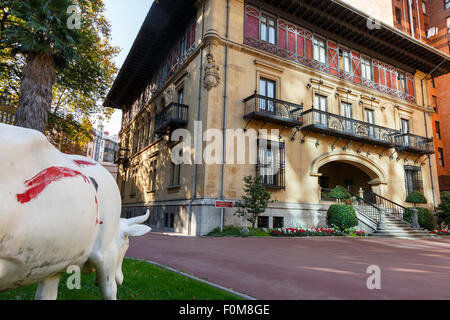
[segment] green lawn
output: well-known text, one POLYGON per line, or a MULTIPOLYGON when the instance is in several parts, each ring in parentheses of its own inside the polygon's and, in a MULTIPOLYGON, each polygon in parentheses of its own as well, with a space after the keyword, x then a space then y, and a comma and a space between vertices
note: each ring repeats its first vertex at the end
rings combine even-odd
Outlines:
MULTIPOLYGON (((215 288, 201 282, 199 282, 145 262, 135 260, 125 259, 123 265, 123 270, 125 279, 123 284, 118 290, 118 300, 238 300, 241 299, 227 292, 215 288)), ((81 286, 81 290, 69 290, 66 285, 68 275, 63 276, 59 286, 58 299, 63 300, 96 300, 101 299, 100 290, 94 283, 94 275, 82 275, 81 286)), ((0 300, 28 300, 33 299, 37 285, 32 285, 27 287, 12 291, 0 293, 0 300)))

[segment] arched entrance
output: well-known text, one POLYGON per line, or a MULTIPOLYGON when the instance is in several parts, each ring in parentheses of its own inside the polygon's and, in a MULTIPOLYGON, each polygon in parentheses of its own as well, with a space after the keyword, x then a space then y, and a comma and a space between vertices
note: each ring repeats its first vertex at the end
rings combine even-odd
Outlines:
MULTIPOLYGON (((345 152, 331 153, 324 154, 313 161, 311 168, 311 176, 317 177, 319 190, 326 189, 332 189, 339 185, 348 188, 354 193, 359 195, 360 191, 374 191, 379 194, 382 194, 381 185, 387 185, 385 173, 377 163, 370 159, 359 154, 353 154, 345 152)), ((319 194, 323 196, 323 192, 319 194)))
POLYGON ((370 183, 372 180, 368 174, 359 168, 349 163, 337 161, 331 162, 324 165, 318 170, 321 175, 319 178, 319 184, 322 189, 332 189, 338 186, 342 186, 350 189, 353 193, 358 194, 360 190, 367 191, 372 189, 370 183))

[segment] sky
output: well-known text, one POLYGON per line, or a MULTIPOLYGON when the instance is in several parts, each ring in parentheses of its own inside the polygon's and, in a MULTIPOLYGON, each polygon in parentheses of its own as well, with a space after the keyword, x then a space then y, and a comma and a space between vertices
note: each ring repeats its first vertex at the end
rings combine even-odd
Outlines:
MULTIPOLYGON (((111 44, 119 47, 122 49, 120 53, 115 59, 116 65, 120 68, 125 60, 145 18, 153 2, 152 0, 104 0, 106 10, 105 15, 106 19, 110 22, 112 29, 112 35, 111 44)), ((105 126, 105 131, 108 131, 110 135, 118 134, 121 127, 121 122, 122 112, 117 110, 109 122, 104 124, 105 126)))

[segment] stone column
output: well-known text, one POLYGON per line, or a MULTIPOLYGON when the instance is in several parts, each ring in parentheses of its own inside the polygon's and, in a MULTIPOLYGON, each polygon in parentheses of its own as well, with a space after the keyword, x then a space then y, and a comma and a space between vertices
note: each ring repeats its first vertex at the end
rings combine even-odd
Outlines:
POLYGON ((414 207, 412 210, 412 224, 413 228, 420 228, 420 226, 418 220, 418 209, 414 207))
POLYGON ((385 220, 386 214, 386 210, 385 208, 381 208, 379 209, 380 215, 380 221, 378 227, 379 230, 385 230, 386 228, 385 220))

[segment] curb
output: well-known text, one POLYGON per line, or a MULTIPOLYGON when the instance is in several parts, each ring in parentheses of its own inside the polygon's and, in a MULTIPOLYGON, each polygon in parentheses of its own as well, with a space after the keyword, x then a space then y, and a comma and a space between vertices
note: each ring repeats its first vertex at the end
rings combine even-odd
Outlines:
POLYGON ((191 274, 186 273, 175 269, 168 266, 163 265, 159 263, 144 259, 132 258, 130 258, 136 260, 146 262, 164 269, 178 274, 191 279, 198 281, 216 288, 227 292, 237 296, 243 299, 253 301, 258 299, 255 298, 250 296, 233 290, 214 283, 208 281, 197 277, 191 274))

